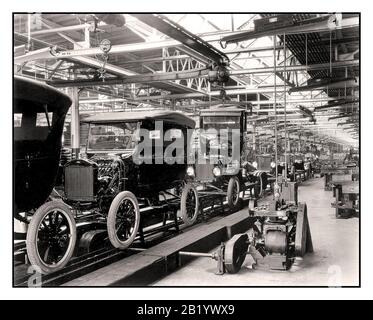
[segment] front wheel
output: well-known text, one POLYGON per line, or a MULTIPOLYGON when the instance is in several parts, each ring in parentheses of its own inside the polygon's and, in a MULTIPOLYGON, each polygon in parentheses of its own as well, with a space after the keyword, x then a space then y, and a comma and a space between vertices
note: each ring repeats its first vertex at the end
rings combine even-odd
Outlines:
POLYGON ((128 191, 123 191, 115 197, 110 207, 107 220, 107 228, 110 242, 114 247, 122 250, 128 248, 134 241, 137 235, 140 224, 140 211, 137 199, 133 193, 128 191))
POLYGON ((75 220, 68 206, 60 201, 50 201, 39 207, 33 216, 27 233, 26 244, 27 252, 31 265, 38 267, 43 274, 48 274, 61 269, 68 263, 74 252, 77 236, 75 220))
POLYGON ((181 217, 184 223, 188 226, 193 225, 196 221, 198 216, 199 210, 199 204, 198 193, 196 189, 192 184, 188 183, 189 184, 186 184, 182 192, 181 201, 181 207, 180 211, 181 217))
POLYGON ((238 208, 240 200, 240 197, 241 187, 239 179, 236 177, 231 177, 228 183, 227 196, 228 205, 231 210, 234 210, 238 208))

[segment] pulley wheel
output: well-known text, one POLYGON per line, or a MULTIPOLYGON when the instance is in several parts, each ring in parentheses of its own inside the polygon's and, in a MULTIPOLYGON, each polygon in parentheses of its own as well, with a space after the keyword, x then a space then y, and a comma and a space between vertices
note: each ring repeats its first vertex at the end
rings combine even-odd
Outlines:
POLYGON ((313 247, 307 213, 307 205, 304 203, 299 203, 298 207, 296 227, 295 248, 295 256, 303 257, 307 252, 313 252, 313 247))
POLYGON ((228 273, 233 274, 238 273, 241 268, 246 258, 249 243, 248 242, 248 234, 237 234, 228 241, 225 246, 224 259, 225 268, 228 273))

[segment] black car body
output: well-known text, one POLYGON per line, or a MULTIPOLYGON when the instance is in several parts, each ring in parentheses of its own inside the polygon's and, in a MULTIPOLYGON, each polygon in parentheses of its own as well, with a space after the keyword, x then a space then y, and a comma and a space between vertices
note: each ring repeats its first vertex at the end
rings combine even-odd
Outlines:
POLYGON ((172 130, 184 137, 184 150, 186 151, 188 143, 187 129, 194 129, 195 121, 179 112, 165 111, 154 111, 152 112, 114 112, 97 114, 84 119, 83 123, 89 124, 89 131, 86 151, 88 159, 78 159, 70 161, 65 167, 65 190, 67 199, 78 202, 100 201, 100 190, 108 196, 108 190, 113 197, 119 192, 125 190, 131 191, 138 197, 152 198, 157 196, 160 191, 171 189, 177 186, 184 180, 187 166, 187 152, 183 152, 182 159, 178 159, 180 163, 167 164, 165 159, 161 159, 164 155, 164 151, 171 142, 163 141, 162 152, 155 153, 155 140, 163 140, 166 131, 172 130), (138 139, 136 132, 140 129, 145 129, 153 135, 152 140, 153 144, 150 158, 143 157, 144 162, 139 164, 134 161, 138 139), (156 121, 163 124, 163 132, 158 133, 155 127, 156 121), (151 163, 145 163, 148 159, 151 163))
POLYGON ((253 190, 257 197, 266 183, 263 178, 265 173, 254 172, 255 168, 246 161, 246 142, 247 120, 247 112, 246 108, 237 107, 236 105, 218 105, 200 112, 200 131, 198 139, 198 145, 195 165, 191 171, 194 181, 204 189, 204 193, 218 194, 219 193, 223 196, 227 196, 229 207, 234 210, 239 207, 240 191, 253 190), (224 139, 221 136, 228 135, 224 139))
POLYGON ((14 154, 14 196, 15 212, 16 216, 19 212, 26 212, 37 208, 45 202, 53 189, 58 170, 61 148, 61 141, 65 117, 71 104, 71 99, 66 95, 50 86, 37 81, 18 76, 14 76, 14 98, 13 103, 14 125, 13 156, 14 154))

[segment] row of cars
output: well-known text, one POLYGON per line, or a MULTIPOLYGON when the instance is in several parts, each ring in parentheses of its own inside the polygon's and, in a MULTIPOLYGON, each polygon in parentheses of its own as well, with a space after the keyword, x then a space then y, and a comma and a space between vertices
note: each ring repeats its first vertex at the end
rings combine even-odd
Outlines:
MULTIPOLYGON (((194 149, 196 161, 190 161, 191 133, 195 126, 195 121, 180 112, 166 111, 97 114, 84 119, 89 128, 86 156, 69 161, 63 166, 62 185, 59 189, 55 184, 60 164, 61 142, 65 118, 71 104, 70 98, 59 91, 39 82, 14 76, 14 219, 27 226, 26 245, 28 258, 31 264, 38 267, 42 273, 51 273, 64 267, 76 252, 78 243, 90 229, 105 230, 112 246, 126 250, 137 238, 144 239, 145 221, 146 212, 160 213, 160 220, 166 221, 168 216, 174 216, 174 227, 178 230, 178 215, 187 226, 195 223, 200 212, 199 196, 225 197, 231 211, 238 210, 242 200, 242 193, 249 190, 252 196, 259 196, 267 186, 266 173, 257 171, 254 167, 244 161, 242 155, 246 122, 246 110, 232 106, 217 107, 202 112, 200 126, 206 133, 199 136, 199 147, 194 149)), ((164 223, 163 228, 170 228, 164 223)))

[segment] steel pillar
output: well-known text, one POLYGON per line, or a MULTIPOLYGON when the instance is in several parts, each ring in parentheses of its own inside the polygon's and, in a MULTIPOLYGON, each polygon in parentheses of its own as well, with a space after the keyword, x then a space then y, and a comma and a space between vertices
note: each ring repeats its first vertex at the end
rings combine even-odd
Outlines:
POLYGON ((79 95, 78 88, 75 87, 71 89, 72 106, 71 104, 71 142, 72 154, 73 158, 79 158, 80 146, 80 130, 79 109, 79 95))

